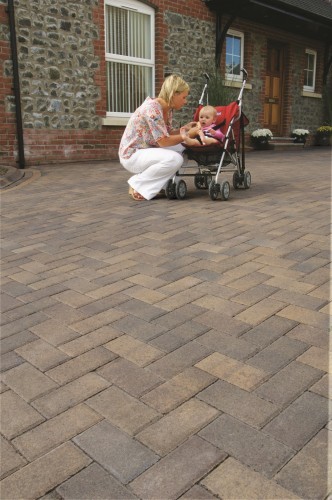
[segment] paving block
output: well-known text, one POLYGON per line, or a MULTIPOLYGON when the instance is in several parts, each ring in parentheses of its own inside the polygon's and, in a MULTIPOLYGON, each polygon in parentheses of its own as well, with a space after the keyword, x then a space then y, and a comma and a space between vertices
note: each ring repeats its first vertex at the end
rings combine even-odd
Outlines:
POLYGON ((99 346, 68 361, 63 363, 59 366, 47 371, 46 373, 51 379, 55 380, 58 384, 63 385, 75 379, 76 379, 89 372, 93 372, 98 368, 115 359, 116 355, 112 353, 107 349, 101 346, 99 346))
POLYGON ((288 332, 298 324, 294 321, 290 320, 276 316, 272 316, 258 325, 252 328, 241 336, 241 339, 245 340, 258 346, 263 348, 271 344, 276 340, 281 337, 288 332))
POLYGON ((84 432, 75 438, 74 442, 98 463, 125 485, 154 464, 160 458, 156 454, 130 436, 115 427, 109 422, 104 420, 84 432))
POLYGON ((156 422, 151 424, 142 431, 136 435, 136 438, 161 456, 165 455, 171 451, 184 441, 191 435, 195 433, 216 418, 219 414, 218 410, 198 400, 192 399, 171 412, 156 422))
POLYGON ((265 284, 260 284, 253 287, 235 296, 232 300, 246 306, 251 306, 260 301, 274 294, 277 290, 277 288, 269 286, 265 284))
POLYGON ((326 398, 332 399, 332 392, 330 389, 332 386, 332 375, 328 374, 325 374, 318 382, 310 387, 310 391, 320 395, 326 398))
POLYGON ((235 319, 242 321, 251 325, 256 325, 260 323, 279 311, 284 308, 284 304, 280 301, 275 300, 271 298, 265 298, 259 302, 247 308, 235 316, 235 319))
POLYGON ((228 316, 234 316, 245 309, 245 306, 236 302, 219 297, 216 297, 212 295, 204 295, 204 296, 194 301, 193 304, 197 305, 203 308, 210 310, 214 310, 222 313, 228 316))
POLYGON ((202 335, 195 341, 211 349, 225 355, 239 360, 243 360, 250 357, 258 352, 258 347, 242 338, 233 337, 216 330, 212 330, 202 335))
POLYGON ((261 473, 268 478, 272 478, 289 460, 294 454, 294 450, 270 436, 263 431, 254 429, 246 424, 228 415, 224 414, 200 431, 198 435, 219 448, 229 455, 256 471, 261 473))
POLYGON ((329 315, 294 305, 290 305, 276 312, 279 316, 294 320, 300 323, 308 325, 317 328, 325 330, 328 328, 329 319, 329 315))
POLYGON ((152 323, 158 325, 166 330, 170 330, 175 328, 180 325, 186 323, 189 319, 189 321, 196 320, 198 315, 203 312, 202 308, 195 306, 191 304, 186 304, 173 311, 169 312, 165 314, 165 310, 163 315, 152 321, 152 323))
POLYGON ((331 439, 331 432, 326 429, 322 429, 302 450, 285 465, 275 477, 275 481, 283 487, 293 492, 301 498, 329 498, 328 494, 331 492, 332 487, 328 464, 331 464, 331 449, 327 446, 331 439))
POLYGON ((40 413, 48 418, 53 417, 74 406, 84 401, 95 394, 105 389, 109 386, 109 382, 94 373, 89 373, 77 379, 33 401, 33 407, 37 409, 40 413))
POLYGON ((323 330, 306 325, 300 324, 288 332, 287 336, 294 339, 307 343, 309 345, 318 347, 324 349, 328 349, 329 343, 329 334, 327 330, 323 330))
POLYGON ((9 370, 3 374, 2 379, 5 383, 10 388, 25 400, 29 402, 58 387, 58 384, 40 371, 28 363, 22 363, 22 364, 9 370))
POLYGON ((246 391, 224 381, 219 380, 201 392, 198 396, 199 399, 236 418, 254 427, 259 428, 266 424, 273 417, 281 410, 278 406, 258 397, 254 394, 246 391))
POLYGON ((267 372, 251 366, 219 353, 215 352, 196 364, 195 366, 207 372, 232 384, 249 391, 253 390, 256 386, 261 384, 267 377, 267 372))
POLYGON ((259 369, 263 370, 268 373, 274 373, 281 369, 303 353, 308 347, 305 343, 283 336, 278 339, 274 342, 246 361, 248 364, 259 369))
POLYGON ((207 488, 219 498, 226 498, 231 500, 248 499, 256 500, 261 499, 277 500, 284 499, 288 500, 301 498, 280 486, 274 481, 268 479, 261 474, 247 467, 230 456, 220 465, 202 480, 201 484, 207 488))
POLYGON ((165 314, 165 310, 153 305, 148 304, 142 301, 135 299, 133 299, 119 305, 117 309, 127 314, 130 314, 148 322, 150 322, 155 319, 165 314))
POLYGON ((122 358, 118 358, 97 370, 97 373, 110 382, 133 396, 138 397, 151 390, 163 382, 162 379, 147 369, 142 368, 127 360, 122 358))
POLYGON ((169 379, 189 367, 193 365, 210 354, 211 350, 201 345, 194 341, 192 341, 180 347, 174 351, 165 355, 160 359, 149 365, 149 369, 165 380, 169 379))
MULTIPOLYGON (((170 500, 179 498, 179 496, 208 472, 217 464, 226 458, 226 454, 220 450, 196 436, 193 436, 175 450, 133 481, 130 485, 135 494, 140 498, 149 499, 166 498, 170 500)), ((210 497, 198 497, 201 498, 212 498, 210 497)))
POLYGON ((78 337, 73 340, 60 345, 59 347, 61 351, 65 352, 68 356, 75 357, 80 355, 92 349, 108 342, 123 334, 111 326, 107 325, 87 334, 78 337))
POLYGON ((96 463, 93 463, 56 488, 56 492, 59 494, 59 498, 63 498, 75 500, 108 499, 124 500, 125 499, 132 500, 137 499, 137 497, 96 463))
POLYGON ((139 340, 135 339, 129 335, 125 334, 105 344, 105 348, 109 349, 109 350, 139 366, 143 367, 151 363, 160 358, 164 355, 164 352, 152 346, 150 346, 143 342, 139 340))
POLYGON ((73 475, 91 463, 91 459, 88 457, 72 443, 65 443, 49 453, 22 468, 1 481, 1 494, 3 499, 32 499, 39 498, 47 492, 54 488, 73 475))
POLYGON ((16 352, 23 358, 40 370, 44 371, 48 370, 61 363, 62 363, 70 358, 67 355, 55 347, 44 341, 40 339, 29 343, 16 349, 16 352))
POLYGON ((322 308, 326 304, 326 300, 314 297, 307 294, 300 293, 293 291, 283 290, 279 290, 273 295, 273 299, 290 304, 308 309, 316 311, 322 308))
POLYGON ((218 498, 211 493, 206 490, 206 489, 199 485, 196 485, 191 488, 178 499, 197 500, 210 500, 218 498))
POLYGON ((113 323, 112 326, 118 330, 142 341, 148 341, 156 337, 165 331, 165 328, 159 325, 151 323, 135 316, 131 315, 128 315, 123 318, 113 323))
POLYGON ((1 436, 0 437, 1 460, 0 463, 0 480, 7 476, 11 474, 16 470, 23 467, 27 462, 9 442, 1 436))
POLYGON ((323 376, 324 372, 321 371, 307 365, 294 361, 277 373, 255 390, 255 394, 276 404, 281 406, 285 406, 298 397, 313 384, 323 376))
POLYGON ((309 392, 305 392, 282 412, 264 427, 264 431, 288 446, 296 450, 300 450, 328 421, 328 400, 319 395, 309 392))
POLYGON ((120 311, 115 309, 110 310, 104 311, 77 322, 71 322, 70 327, 81 334, 91 333, 90 332, 109 324, 121 318, 126 314, 120 311))
POLYGON ((211 329, 222 332, 222 333, 233 336, 238 337, 250 329, 250 324, 228 316, 218 311, 210 311, 199 315, 194 320, 207 326, 211 329))
POLYGON ((69 440, 93 425, 99 422, 103 417, 84 404, 80 404, 35 427, 29 431, 19 436, 13 440, 13 443, 23 456, 31 462, 38 457, 43 455, 65 442, 69 440))
POLYGON ((49 319, 37 325, 30 327, 30 330, 35 333, 39 337, 50 344, 54 346, 58 346, 63 343, 68 342, 80 336, 80 334, 59 321, 53 319, 49 319))
POLYGON ((5 324, 1 327, 1 337, 4 338, 20 332, 25 331, 36 325, 45 321, 49 319, 45 312, 37 312, 25 317, 21 318, 13 321, 9 323, 5 324))
POLYGON ((43 415, 41 415, 25 401, 19 396, 10 390, 0 394, 1 422, 2 433, 7 439, 11 439, 37 425, 44 421, 43 415))
POLYGON ((97 412, 102 415, 115 425, 125 432, 133 436, 151 422, 155 421, 159 417, 159 413, 142 402, 114 386, 113 386, 108 389, 93 397, 88 400, 87 404, 97 412))
POLYGON ((327 350, 317 347, 311 347, 305 352, 297 358, 297 361, 311 366, 325 372, 329 372, 329 368, 331 366, 331 353, 326 351, 327 350))
POLYGON ((13 351, 11 351, 1 355, 0 360, 0 372, 4 372, 21 364, 25 362, 25 360, 13 351))
POLYGON ((29 331, 25 331, 12 335, 0 341, 0 350, 1 354, 5 354, 9 352, 14 350, 19 347, 37 339, 38 337, 29 331))

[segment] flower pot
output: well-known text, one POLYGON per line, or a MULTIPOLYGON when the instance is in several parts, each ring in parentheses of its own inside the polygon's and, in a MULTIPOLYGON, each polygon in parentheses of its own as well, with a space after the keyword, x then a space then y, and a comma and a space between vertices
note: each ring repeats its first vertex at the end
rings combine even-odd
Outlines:
POLYGON ((316 144, 320 146, 331 146, 331 136, 330 134, 326 135, 322 135, 320 134, 316 136, 316 144))
POLYGON ((294 139, 294 141, 292 142, 296 143, 300 143, 304 144, 306 141, 306 137, 304 136, 295 136, 294 139))

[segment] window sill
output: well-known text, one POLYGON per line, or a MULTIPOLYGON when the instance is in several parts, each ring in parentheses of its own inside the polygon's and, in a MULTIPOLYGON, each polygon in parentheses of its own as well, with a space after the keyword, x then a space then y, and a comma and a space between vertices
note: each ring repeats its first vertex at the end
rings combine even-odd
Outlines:
POLYGON ((129 117, 104 117, 106 118, 102 118, 102 126, 126 126, 129 120, 129 117))
MULTIPOLYGON (((243 83, 242 81, 226 80, 224 82, 225 87, 240 88, 241 88, 243 83)), ((245 85, 245 89, 252 90, 252 85, 247 83, 245 85)))
POLYGON ((317 93, 313 92, 306 91, 302 90, 302 94, 300 94, 304 97, 318 98, 322 98, 322 94, 317 93))

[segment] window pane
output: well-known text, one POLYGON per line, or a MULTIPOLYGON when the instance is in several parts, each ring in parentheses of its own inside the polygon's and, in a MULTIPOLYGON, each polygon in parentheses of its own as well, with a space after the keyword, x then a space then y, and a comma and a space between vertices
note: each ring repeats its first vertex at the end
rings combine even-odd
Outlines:
POLYGON ((227 35, 226 40, 226 73, 233 75, 240 75, 241 63, 241 38, 231 35, 227 35))
POLYGON ((304 86, 313 88, 314 86, 314 81, 315 61, 315 55, 310 53, 306 53, 306 67, 304 70, 304 86))
POLYGON ((152 68, 138 65, 120 63, 116 62, 107 62, 107 85, 108 93, 107 97, 108 107, 107 112, 132 113, 144 100, 148 95, 152 95, 152 68))

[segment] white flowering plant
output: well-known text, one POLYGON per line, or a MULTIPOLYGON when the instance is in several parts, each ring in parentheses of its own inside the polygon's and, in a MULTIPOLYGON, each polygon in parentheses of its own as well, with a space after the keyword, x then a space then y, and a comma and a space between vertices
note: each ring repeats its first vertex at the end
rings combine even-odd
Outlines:
POLYGON ((255 140, 266 139, 268 140, 272 138, 273 136, 271 130, 264 128, 262 129, 258 129, 253 132, 252 131, 251 137, 255 140))
POLYGON ((294 129, 292 132, 292 137, 305 137, 310 134, 309 130, 305 129, 294 129))

